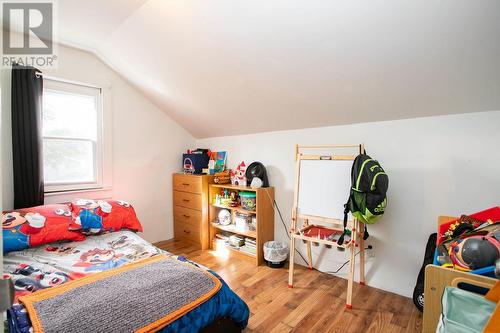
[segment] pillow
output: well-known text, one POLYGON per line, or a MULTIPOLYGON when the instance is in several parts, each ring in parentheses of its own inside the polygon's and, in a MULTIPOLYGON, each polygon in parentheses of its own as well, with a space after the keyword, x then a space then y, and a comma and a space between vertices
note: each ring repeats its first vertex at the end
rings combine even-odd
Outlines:
POLYGON ((69 205, 59 204, 57 205, 46 205, 12 211, 7 211, 2 213, 3 248, 4 253, 22 250, 30 247, 34 247, 53 242, 62 241, 81 241, 85 239, 85 236, 79 233, 68 230, 68 225, 71 221, 71 208, 69 205))
POLYGON ((142 232, 143 229, 136 215, 134 208, 128 203, 124 201, 105 201, 101 200, 97 201, 88 199, 79 199, 71 203, 73 220, 68 230, 80 231, 86 234, 95 234, 103 232, 113 232, 125 229, 142 232))

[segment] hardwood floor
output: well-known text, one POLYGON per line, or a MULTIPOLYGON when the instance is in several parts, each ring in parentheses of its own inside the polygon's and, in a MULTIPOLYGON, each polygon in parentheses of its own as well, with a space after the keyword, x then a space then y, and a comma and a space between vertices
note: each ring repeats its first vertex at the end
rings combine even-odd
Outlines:
POLYGON ((249 306, 251 313, 248 326, 244 332, 356 332, 420 332, 422 316, 413 304, 411 299, 370 287, 356 284, 353 293, 353 310, 345 310, 346 280, 315 271, 310 271, 297 265, 295 285, 293 289, 287 289, 287 269, 272 269, 265 266, 256 267, 250 263, 238 258, 225 258, 214 251, 198 250, 183 241, 166 241, 154 245, 173 253, 184 256, 216 271, 228 284, 249 306))

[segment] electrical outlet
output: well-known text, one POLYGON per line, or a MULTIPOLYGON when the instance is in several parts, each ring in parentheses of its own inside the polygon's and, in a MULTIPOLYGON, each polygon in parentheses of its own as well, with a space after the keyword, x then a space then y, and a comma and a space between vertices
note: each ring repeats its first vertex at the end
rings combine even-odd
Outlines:
POLYGON ((372 245, 368 245, 367 248, 366 252, 368 257, 370 258, 374 258, 375 257, 375 253, 374 249, 372 245))

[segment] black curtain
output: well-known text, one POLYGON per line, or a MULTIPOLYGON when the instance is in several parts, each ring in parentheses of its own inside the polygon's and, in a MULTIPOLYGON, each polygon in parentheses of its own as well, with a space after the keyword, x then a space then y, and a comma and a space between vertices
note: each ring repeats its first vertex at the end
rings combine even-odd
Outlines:
POLYGON ((42 105, 43 79, 39 70, 35 68, 14 64, 12 70, 11 108, 12 112, 12 137, 14 189, 14 209, 43 205, 44 201, 42 134, 42 105))

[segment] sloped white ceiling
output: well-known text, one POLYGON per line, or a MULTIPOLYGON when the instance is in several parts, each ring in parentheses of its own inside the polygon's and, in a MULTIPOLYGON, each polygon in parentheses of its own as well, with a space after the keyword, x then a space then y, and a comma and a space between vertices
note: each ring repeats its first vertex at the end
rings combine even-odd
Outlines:
POLYGON ((91 50, 100 56, 161 108, 198 138, 256 132, 425 116, 430 115, 500 110, 500 0, 442 0, 365 0, 266 0, 65 0, 58 2, 59 38, 61 42, 91 50))

